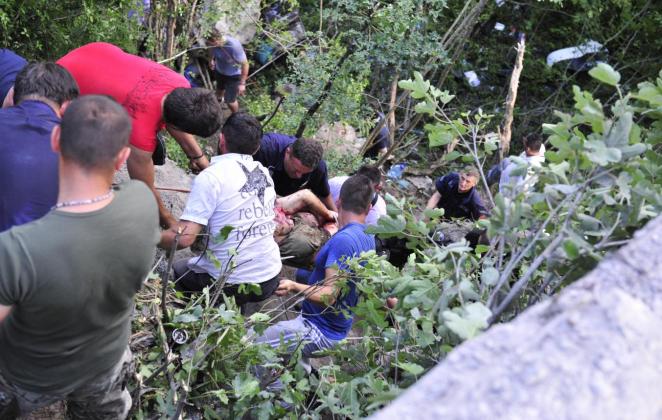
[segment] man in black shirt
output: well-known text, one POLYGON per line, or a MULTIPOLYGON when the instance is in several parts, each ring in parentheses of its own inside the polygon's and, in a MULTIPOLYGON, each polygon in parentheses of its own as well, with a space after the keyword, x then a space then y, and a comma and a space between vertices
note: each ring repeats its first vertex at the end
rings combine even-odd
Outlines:
POLYGON ((310 189, 322 202, 329 210, 337 211, 335 204, 329 190, 326 162, 322 159, 323 151, 322 145, 313 140, 303 138, 297 139, 293 137, 277 133, 268 133, 263 136, 260 149, 253 157, 269 170, 275 185, 276 193, 280 196, 288 196, 302 189, 310 189))

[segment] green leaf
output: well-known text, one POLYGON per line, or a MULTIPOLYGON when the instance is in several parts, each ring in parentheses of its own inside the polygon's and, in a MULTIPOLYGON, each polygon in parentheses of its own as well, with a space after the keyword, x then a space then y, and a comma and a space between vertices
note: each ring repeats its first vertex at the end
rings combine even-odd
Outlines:
POLYGON ((566 254, 569 259, 576 259, 579 255, 579 249, 575 243, 571 240, 565 240, 563 244, 563 248, 566 254))
POLYGON ((260 392, 259 383, 257 379, 253 376, 246 373, 242 373, 235 377, 232 382, 233 389, 235 394, 238 398, 240 400, 247 397, 251 397, 256 395, 260 392))
POLYGON ((417 104, 416 103, 415 109, 414 107, 416 113, 423 114, 434 115, 436 111, 436 105, 434 102, 430 101, 424 101, 417 104))
POLYGON ((617 86, 621 78, 620 74, 616 71, 609 65, 605 63, 598 63, 598 65, 589 71, 589 75, 595 79, 603 83, 607 84, 611 86, 617 86))
POLYGON ((445 125, 437 124, 426 124, 424 127, 428 134, 429 144, 430 148, 446 145, 452 142, 453 138, 453 132, 451 128, 445 125))
POLYGON ((398 367, 406 372, 411 374, 415 376, 417 376, 424 372, 425 369, 421 366, 417 364, 413 363, 405 362, 399 362, 401 363, 397 363, 397 368, 398 367))
POLYGON ((366 228, 366 232, 372 234, 379 234, 385 237, 393 236, 400 233, 404 231, 407 223, 405 218, 400 214, 394 217, 382 217, 378 220, 378 224, 373 226, 369 226, 366 228))
POLYGON ((481 275, 481 281, 484 285, 489 286, 495 286, 499 278, 499 274, 498 270, 493 267, 486 267, 483 271, 481 275))
POLYGON ((625 112, 612 126, 608 131, 604 137, 604 142, 607 147, 618 147, 627 145, 629 142, 629 135, 633 122, 633 114, 630 112, 625 112))
POLYGON ((219 231, 218 235, 214 238, 214 242, 219 243, 224 242, 228 237, 230 233, 234 228, 233 226, 227 225, 226 225, 219 231))
POLYGON ((478 302, 474 302, 462 308, 454 308, 454 311, 448 310, 444 311, 442 315, 446 325, 449 329, 463 339, 468 339, 473 337, 488 325, 487 321, 491 315, 491 311, 482 303, 478 302))
POLYGON ((229 400, 227 394, 225 390, 214 390, 216 391, 211 391, 212 394, 220 400, 222 404, 228 404, 229 400))
POLYGON ((586 141, 584 145, 587 150, 588 148, 587 156, 595 163, 601 166, 605 166, 613 162, 619 162, 622 157, 622 152, 617 148, 607 147, 603 141, 586 141))

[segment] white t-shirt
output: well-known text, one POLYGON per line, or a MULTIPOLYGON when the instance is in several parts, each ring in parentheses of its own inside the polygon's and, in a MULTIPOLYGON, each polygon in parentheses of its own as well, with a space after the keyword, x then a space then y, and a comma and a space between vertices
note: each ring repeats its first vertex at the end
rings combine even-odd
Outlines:
MULTIPOLYGON (((382 216, 387 214, 385 201, 382 197, 378 195, 377 201, 371 208, 366 218, 365 223, 367 225, 376 225, 379 218, 382 216)), ((341 188, 343 184, 350 176, 339 176, 330 179, 328 182, 331 194, 334 201, 337 204, 341 188)))
POLYGON ((211 236, 208 248, 220 263, 219 268, 206 256, 191 258, 188 263, 189 268, 198 273, 206 272, 218 279, 222 272, 231 271, 226 283, 261 283, 275 277, 280 271, 282 266, 278 247, 273 237, 274 227, 274 204, 276 196, 272 180, 267 169, 248 155, 230 153, 211 158, 211 165, 196 177, 181 219, 207 226, 211 236), (229 225, 234 228, 225 241, 218 243, 215 240, 222 228, 229 225))

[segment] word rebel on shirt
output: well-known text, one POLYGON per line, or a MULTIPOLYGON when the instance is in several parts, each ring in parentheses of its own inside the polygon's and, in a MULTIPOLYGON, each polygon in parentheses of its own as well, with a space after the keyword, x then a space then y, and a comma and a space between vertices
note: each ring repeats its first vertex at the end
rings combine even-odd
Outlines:
MULTIPOLYGON (((262 206, 254 200, 251 206, 246 207, 239 209, 239 220, 251 220, 251 219, 267 217, 271 218, 275 217, 275 213, 273 207, 266 208, 262 206)), ((254 193, 250 193, 242 192, 241 194, 242 198, 245 198, 244 195, 255 195, 254 193)))

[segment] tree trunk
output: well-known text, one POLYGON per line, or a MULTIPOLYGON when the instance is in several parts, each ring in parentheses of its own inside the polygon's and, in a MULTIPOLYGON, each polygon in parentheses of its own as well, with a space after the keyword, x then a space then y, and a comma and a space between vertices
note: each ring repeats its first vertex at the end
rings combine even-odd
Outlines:
POLYGON ((518 43, 517 48, 517 58, 511 76, 508 94, 506 100, 506 107, 503 124, 503 128, 501 132, 500 151, 500 160, 501 160, 508 155, 512 133, 512 127, 514 108, 517 96, 520 76, 523 68, 523 58, 525 50, 525 42, 523 37, 518 43))

